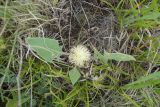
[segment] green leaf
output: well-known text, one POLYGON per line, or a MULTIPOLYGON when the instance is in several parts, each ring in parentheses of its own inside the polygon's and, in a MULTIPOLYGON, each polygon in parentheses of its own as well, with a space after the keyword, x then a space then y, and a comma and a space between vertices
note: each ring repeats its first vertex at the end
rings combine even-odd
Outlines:
POLYGON ((76 67, 74 68, 73 69, 69 71, 69 76, 73 86, 79 79, 81 75, 77 68, 76 67))
POLYGON ((76 86, 72 89, 74 90, 72 90, 68 93, 66 97, 62 102, 65 102, 70 99, 73 99, 74 95, 75 96, 80 92, 81 92, 84 87, 76 86))
MULTIPOLYGON (((7 98, 7 102, 5 107, 17 107, 18 105, 18 98, 17 93, 12 93, 13 99, 11 99, 7 98)), ((22 97, 21 102, 21 104, 23 104, 29 100, 29 97, 22 97)))
POLYGON ((10 19, 12 17, 11 10, 9 10, 5 7, 0 7, 0 18, 3 18, 1 19, 5 18, 10 19))
POLYGON ((160 83, 160 72, 155 72, 157 73, 150 74, 147 76, 145 76, 138 80, 134 82, 128 84, 122 87, 122 88, 126 89, 130 88, 131 89, 135 89, 144 88, 148 86, 153 86, 160 83))
POLYGON ((95 60, 99 60, 98 59, 104 63, 107 63, 108 60, 106 59, 105 58, 99 51, 94 48, 94 56, 95 60))
POLYGON ((53 4, 56 5, 58 5, 56 4, 60 1, 58 0, 53 0, 53 4))
POLYGON ((119 53, 107 53, 105 50, 104 55, 105 59, 111 60, 122 61, 131 61, 131 60, 135 61, 136 59, 132 56, 127 54, 119 53))
POLYGON ((45 38, 33 37, 34 38, 28 37, 26 40, 26 41, 29 45, 31 49, 32 49, 36 52, 37 52, 38 55, 42 57, 45 61, 49 62, 53 62, 51 61, 55 58, 58 58, 62 52, 62 47, 60 47, 58 41, 54 39, 45 38))
POLYGON ((18 103, 17 99, 8 99, 7 103, 5 107, 17 107, 18 103))
POLYGON ((131 60, 135 61, 136 59, 132 56, 127 54, 119 53, 109 53, 105 51, 104 54, 102 54, 97 50, 94 48, 94 57, 97 61, 99 59, 101 62, 106 63, 108 62, 108 60, 124 61, 131 61, 131 60))
POLYGON ((3 39, 1 35, 0 40, 0 52, 6 48, 5 42, 4 37, 3 39))

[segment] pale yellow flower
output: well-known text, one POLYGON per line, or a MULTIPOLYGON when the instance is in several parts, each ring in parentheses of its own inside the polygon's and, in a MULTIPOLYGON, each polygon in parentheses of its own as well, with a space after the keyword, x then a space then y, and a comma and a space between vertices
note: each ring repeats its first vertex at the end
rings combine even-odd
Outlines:
POLYGON ((75 65, 79 67, 85 67, 86 64, 89 63, 90 59, 91 59, 91 55, 88 49, 86 49, 88 48, 83 45, 79 45, 75 47, 73 47, 70 51, 69 58, 69 62, 70 62, 75 65))

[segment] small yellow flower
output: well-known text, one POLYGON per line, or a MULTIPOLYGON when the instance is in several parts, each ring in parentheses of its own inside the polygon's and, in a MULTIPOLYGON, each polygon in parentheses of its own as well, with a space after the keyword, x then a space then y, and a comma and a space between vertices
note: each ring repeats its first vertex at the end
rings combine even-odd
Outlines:
POLYGON ((80 67, 84 67, 90 60, 91 55, 88 49, 86 49, 88 48, 82 45, 77 45, 79 46, 73 47, 70 51, 69 58, 69 62, 70 62, 75 65, 80 67))

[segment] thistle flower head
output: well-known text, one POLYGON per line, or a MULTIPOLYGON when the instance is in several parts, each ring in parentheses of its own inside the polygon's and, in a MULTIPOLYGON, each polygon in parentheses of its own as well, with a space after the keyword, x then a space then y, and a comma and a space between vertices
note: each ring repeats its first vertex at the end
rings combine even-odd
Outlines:
POLYGON ((86 49, 88 48, 82 45, 80 45, 73 47, 70 51, 69 58, 69 62, 70 62, 75 65, 80 67, 84 67, 90 60, 91 55, 88 49, 86 49))

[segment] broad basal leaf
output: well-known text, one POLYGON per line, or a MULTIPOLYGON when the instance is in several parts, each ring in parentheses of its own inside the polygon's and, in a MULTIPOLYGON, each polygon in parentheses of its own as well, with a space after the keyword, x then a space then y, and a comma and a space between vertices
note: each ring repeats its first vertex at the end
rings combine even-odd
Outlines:
POLYGON ((123 61, 128 61, 135 60, 133 61, 137 60, 132 56, 127 54, 119 53, 107 53, 105 50, 104 57, 109 60, 123 61))
POLYGON ((38 55, 42 57, 45 61, 50 62, 55 58, 59 57, 62 52, 62 49, 59 45, 58 41, 54 39, 45 38, 33 37, 34 38, 28 37, 26 40, 26 41, 30 47, 32 49, 36 52, 37 52, 38 55))
POLYGON ((105 51, 104 54, 102 54, 99 52, 97 51, 99 50, 94 49, 94 58, 97 60, 98 59, 104 63, 107 63, 109 59, 110 60, 123 61, 131 61, 131 60, 135 61, 136 59, 132 56, 127 54, 119 53, 109 53, 105 51))
POLYGON ((70 71, 69 72, 69 76, 71 81, 73 85, 78 81, 81 75, 77 68, 76 67, 74 68, 70 71))

